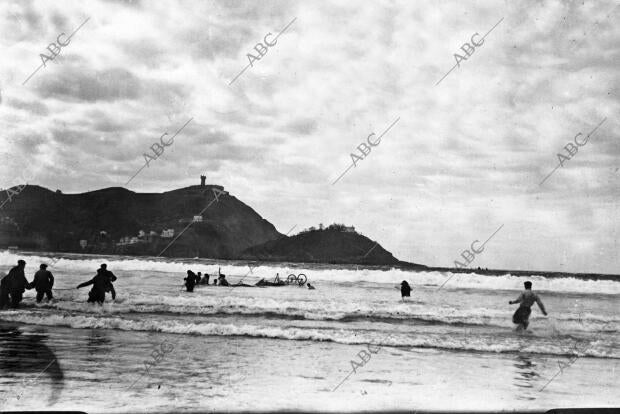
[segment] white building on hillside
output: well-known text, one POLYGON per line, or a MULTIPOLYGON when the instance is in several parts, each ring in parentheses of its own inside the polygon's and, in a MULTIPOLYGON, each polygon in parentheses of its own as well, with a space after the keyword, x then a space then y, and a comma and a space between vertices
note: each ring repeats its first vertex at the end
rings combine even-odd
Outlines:
POLYGON ((162 231, 161 236, 163 238, 170 238, 174 237, 174 229, 166 229, 162 231))

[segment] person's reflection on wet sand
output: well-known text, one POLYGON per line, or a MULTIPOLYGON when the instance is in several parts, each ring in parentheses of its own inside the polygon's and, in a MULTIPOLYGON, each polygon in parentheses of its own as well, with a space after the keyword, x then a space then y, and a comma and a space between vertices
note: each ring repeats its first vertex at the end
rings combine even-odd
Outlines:
POLYGON ((523 400, 534 400, 535 398, 528 390, 534 388, 534 384, 539 376, 539 374, 535 371, 536 365, 528 355, 518 354, 513 364, 516 369, 516 375, 513 380, 515 380, 513 384, 517 387, 521 388, 520 392, 517 398, 523 400))
POLYGON ((112 342, 106 334, 104 330, 91 329, 88 336, 86 345, 86 350, 92 365, 97 367, 101 367, 103 362, 96 361, 102 357, 100 356, 105 356, 104 360, 108 361, 107 356, 111 354, 112 342))
POLYGON ((87 346, 90 354, 91 353, 97 352, 97 348, 110 344, 111 342, 110 338, 106 334, 104 330, 95 329, 91 329, 88 336, 87 341, 87 346))
MULTIPOLYGON (((19 325, 12 325, 0 324, 0 369, 5 377, 13 376, 21 374, 26 378, 15 387, 16 393, 8 396, 7 400, 12 398, 21 399, 23 386, 29 384, 36 386, 38 390, 42 391, 44 383, 41 377, 46 376, 50 378, 52 387, 51 394, 48 400, 48 406, 56 403, 64 386, 64 375, 59 363, 55 354, 44 342, 49 336, 39 333, 28 333, 20 331, 19 325)), ((30 389, 26 398, 41 398, 40 394, 33 394, 30 389)))

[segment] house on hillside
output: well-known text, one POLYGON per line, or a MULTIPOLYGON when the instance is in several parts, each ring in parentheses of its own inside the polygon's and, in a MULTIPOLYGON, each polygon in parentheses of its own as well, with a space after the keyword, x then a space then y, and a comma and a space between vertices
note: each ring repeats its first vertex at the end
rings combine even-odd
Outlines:
POLYGON ((156 232, 151 230, 146 237, 146 238, 148 242, 152 242, 155 239, 159 237, 159 233, 156 232))
POLYGON ((131 238, 129 236, 125 236, 120 238, 118 243, 115 244, 119 245, 126 245, 131 243, 131 238))
POLYGON ((170 238, 174 237, 174 229, 166 229, 162 231, 161 236, 163 238, 170 238))

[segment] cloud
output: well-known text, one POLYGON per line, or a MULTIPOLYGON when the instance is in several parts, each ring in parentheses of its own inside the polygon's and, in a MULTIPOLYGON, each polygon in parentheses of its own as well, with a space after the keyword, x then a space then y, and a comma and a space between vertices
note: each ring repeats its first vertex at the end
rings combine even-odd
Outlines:
POLYGON ((6 103, 7 105, 16 109, 23 110, 29 113, 29 115, 40 116, 45 116, 49 115, 49 110, 47 106, 43 103, 36 101, 30 101, 22 100, 18 98, 11 98, 6 103))
POLYGON ((100 101, 109 101, 125 99, 138 99, 143 93, 143 88, 141 80, 125 69, 119 68, 114 68, 102 71, 88 71, 70 66, 53 77, 44 77, 37 87, 37 91, 42 98, 52 98, 79 101, 93 102, 100 101))

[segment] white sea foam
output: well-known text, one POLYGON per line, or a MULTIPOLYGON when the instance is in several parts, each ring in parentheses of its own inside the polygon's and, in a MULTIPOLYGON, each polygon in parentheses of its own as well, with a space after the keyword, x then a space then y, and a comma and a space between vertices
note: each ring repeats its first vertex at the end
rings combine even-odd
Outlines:
POLYGON ((429 348, 435 348, 467 351, 496 352, 520 352, 597 357, 620 358, 619 350, 594 341, 581 347, 578 351, 574 351, 567 343, 542 337, 537 340, 530 339, 525 345, 520 341, 515 340, 515 335, 480 335, 474 336, 465 334, 457 335, 430 334, 418 335, 407 332, 394 331, 388 334, 382 331, 351 329, 319 329, 284 326, 267 326, 250 324, 216 323, 197 323, 180 320, 153 320, 147 319, 131 320, 112 315, 104 317, 71 314, 66 312, 53 314, 31 314, 20 311, 8 311, 3 316, 4 321, 25 322, 46 326, 64 326, 74 328, 88 328, 115 329, 127 331, 151 331, 164 333, 215 336, 242 336, 294 340, 327 341, 348 344, 429 348))
MULTIPOLYGON (((330 301, 307 301, 254 297, 228 296, 191 296, 193 297, 135 294, 129 294, 119 301, 105 303, 103 307, 85 303, 82 298, 77 297, 78 292, 61 292, 60 300, 49 304, 44 302, 36 307, 64 311, 70 311, 101 314, 150 313, 158 314, 213 315, 217 314, 247 316, 247 315, 264 316, 272 315, 286 319, 291 318, 322 321, 362 320, 392 322, 396 323, 416 320, 420 323, 461 325, 504 326, 511 316, 513 309, 463 308, 447 305, 430 307, 423 303, 405 303, 380 301, 357 303, 336 300, 330 301)), ((620 329, 620 316, 607 317, 586 312, 566 312, 554 315, 553 320, 563 331, 585 332, 614 331, 620 329)))
MULTIPOLYGON (((336 342, 346 344, 387 343, 395 346, 489 352, 527 352, 565 355, 575 341, 586 342, 600 336, 602 340, 582 354, 597 357, 616 356, 620 319, 615 309, 620 288, 619 282, 530 276, 538 291, 547 291, 542 296, 551 316, 545 319, 536 309, 531 318, 533 329, 539 333, 534 342, 525 342, 513 333, 511 317, 516 307, 507 304, 522 288, 523 278, 469 274, 446 275, 436 272, 408 272, 397 269, 381 270, 364 269, 359 271, 310 265, 304 268, 273 264, 254 268, 250 274, 248 266, 237 262, 226 262, 72 255, 54 262, 52 270, 56 277, 55 302, 34 304, 34 292, 26 291, 23 310, 0 312, 1 320, 44 325, 203 335, 235 335, 283 339, 336 342), (312 291, 295 286, 264 288, 199 287, 192 293, 182 291, 181 285, 186 269, 213 273, 219 266, 232 283, 247 274, 246 282, 254 283, 258 277, 271 277, 278 271, 283 278, 290 273, 305 273, 318 288, 312 291), (86 303, 87 289, 76 290, 77 284, 86 280, 103 261, 120 277, 116 282, 117 300, 100 306, 86 303), (402 279, 409 280, 414 288, 412 300, 403 303, 396 287, 402 279), (437 289, 449 276, 453 276, 443 289, 437 289)), ((28 273, 40 262, 50 262, 50 257, 0 252, 0 264, 5 270, 23 256, 28 263, 28 273)))
MULTIPOLYGON (((216 267, 221 267, 222 273, 235 276, 228 278, 233 282, 243 277, 250 278, 258 276, 270 279, 278 272, 283 279, 291 273, 297 274, 302 273, 306 274, 312 282, 330 282, 340 284, 353 283, 381 283, 396 284, 406 279, 415 285, 441 286, 448 278, 451 278, 442 289, 514 290, 522 288, 524 277, 509 275, 497 276, 481 275, 474 273, 467 274, 444 272, 407 271, 393 268, 388 270, 362 269, 358 270, 348 269, 326 269, 322 266, 309 264, 303 267, 293 267, 283 264, 265 263, 253 268, 251 274, 249 267, 245 264, 222 261, 177 260, 162 258, 135 258, 111 256, 94 256, 74 255, 70 258, 59 258, 66 255, 20 255, 3 250, 0 254, 0 266, 13 266, 19 258, 25 258, 31 263, 48 263, 54 259, 60 259, 54 262, 54 268, 59 272, 65 271, 93 274, 102 262, 108 263, 108 268, 126 271, 168 273, 172 275, 182 275, 188 269, 212 273, 217 271, 216 267)), ((536 291, 545 291, 569 293, 594 293, 620 295, 620 280, 585 280, 571 277, 559 278, 549 278, 533 274, 527 278, 534 283, 536 291)))

